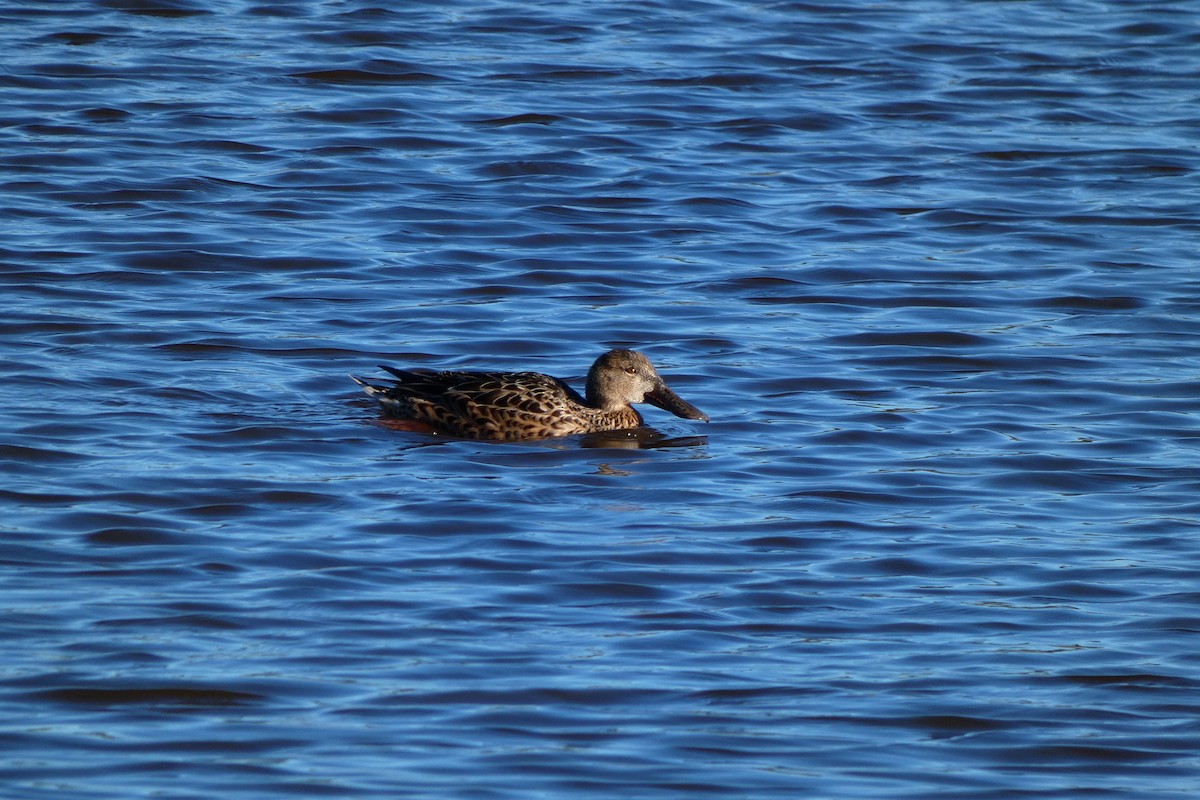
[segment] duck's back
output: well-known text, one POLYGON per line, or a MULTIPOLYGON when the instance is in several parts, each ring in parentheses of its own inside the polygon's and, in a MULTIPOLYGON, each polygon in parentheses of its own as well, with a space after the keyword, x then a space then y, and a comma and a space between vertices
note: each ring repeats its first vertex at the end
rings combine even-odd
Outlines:
POLYGON ((588 409, 581 396, 562 381, 542 373, 473 372, 402 370, 385 367, 397 380, 395 385, 376 395, 390 414, 424 421, 449 434, 482 439, 523 439, 567 435, 587 428, 588 409))

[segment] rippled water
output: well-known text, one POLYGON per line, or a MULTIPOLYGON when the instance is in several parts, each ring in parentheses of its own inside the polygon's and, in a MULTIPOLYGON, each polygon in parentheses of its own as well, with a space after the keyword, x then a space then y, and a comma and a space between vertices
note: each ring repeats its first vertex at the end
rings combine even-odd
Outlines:
POLYGON ((0 7, 3 316, 0 763, 3 798, 697 798, 1192 798, 1200 784, 1200 527, 1197 154, 1200 18, 1191 2, 479 2, 44 0, 0 7), (345 373, 375 374, 375 365, 541 370, 576 381, 609 346, 644 349, 679 392, 714 418, 708 426, 646 411, 661 440, 570 439, 497 445, 434 438, 387 428, 345 373))

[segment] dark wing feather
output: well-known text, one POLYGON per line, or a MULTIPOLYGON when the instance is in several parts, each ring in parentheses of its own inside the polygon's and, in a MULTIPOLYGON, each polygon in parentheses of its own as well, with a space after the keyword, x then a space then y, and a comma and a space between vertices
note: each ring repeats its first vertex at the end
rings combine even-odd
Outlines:
POLYGON ((439 374, 437 371, 425 369, 402 370, 385 365, 377 365, 382 369, 391 374, 401 383, 405 382, 418 380, 439 374))

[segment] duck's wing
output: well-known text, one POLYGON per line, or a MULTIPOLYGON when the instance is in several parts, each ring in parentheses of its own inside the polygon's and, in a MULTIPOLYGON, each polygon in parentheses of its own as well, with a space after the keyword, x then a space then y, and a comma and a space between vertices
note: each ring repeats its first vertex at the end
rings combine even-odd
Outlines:
POLYGON ((558 427, 573 408, 582 404, 582 398, 561 380, 539 373, 429 371, 397 369, 380 365, 396 379, 392 386, 382 387, 359 380, 365 391, 375 397, 389 414, 425 421, 451 434, 477 438, 500 439, 523 438, 540 425, 549 431, 558 427))

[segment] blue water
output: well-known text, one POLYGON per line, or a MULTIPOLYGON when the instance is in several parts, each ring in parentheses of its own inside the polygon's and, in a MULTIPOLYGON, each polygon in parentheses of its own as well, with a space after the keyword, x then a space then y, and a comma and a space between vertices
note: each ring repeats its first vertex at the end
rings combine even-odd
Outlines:
POLYGON ((0 5, 0 260, 4 302, 0 396, 0 795, 9 800, 368 798, 882 798, 1196 798, 1200 781, 1200 279, 1197 275, 1200 18, 1195 2, 959 0, 675 3, 47 0, 0 5), (710 425, 645 411, 657 437, 487 445, 389 428, 345 374, 379 375, 375 365, 540 370, 576 383, 599 352, 617 345, 645 350, 678 392, 713 417, 710 425))

